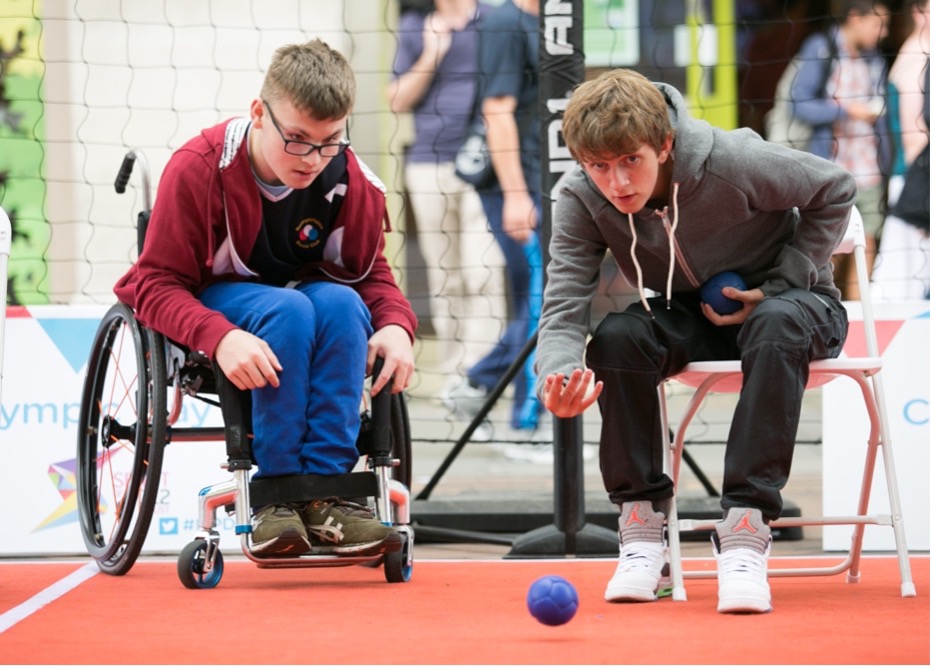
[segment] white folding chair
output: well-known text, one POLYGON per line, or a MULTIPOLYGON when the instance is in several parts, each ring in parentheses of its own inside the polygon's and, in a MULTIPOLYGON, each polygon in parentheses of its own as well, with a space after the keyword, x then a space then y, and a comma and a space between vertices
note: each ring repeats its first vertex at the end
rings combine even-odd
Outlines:
MULTIPOLYGON (((878 347, 871 303, 863 226, 859 213, 853 209, 847 233, 835 253, 852 253, 857 266, 861 305, 866 343, 867 357, 849 357, 815 361, 810 364, 808 388, 814 388, 840 377, 848 377, 859 385, 870 422, 865 463, 856 516, 782 517, 769 523, 773 528, 821 525, 855 525, 848 555, 839 563, 829 567, 769 569, 770 576, 797 576, 832 575, 848 571, 846 582, 859 582, 859 564, 865 525, 890 525, 894 531, 903 598, 915 596, 908 556, 908 549, 898 491, 881 373, 882 365, 878 347), (868 515, 870 491, 878 451, 882 455, 889 500, 889 513, 868 515)), ((740 360, 693 362, 658 386, 665 452, 664 462, 677 490, 679 472, 687 429, 709 392, 739 393, 742 380, 740 360), (671 433, 666 410, 667 381, 676 381, 695 389, 681 419, 671 433)), ((668 518, 670 555, 673 584, 673 599, 683 601, 687 599, 684 578, 716 578, 716 570, 684 571, 681 562, 679 531, 712 530, 716 519, 679 519, 676 500, 673 496, 668 518)))

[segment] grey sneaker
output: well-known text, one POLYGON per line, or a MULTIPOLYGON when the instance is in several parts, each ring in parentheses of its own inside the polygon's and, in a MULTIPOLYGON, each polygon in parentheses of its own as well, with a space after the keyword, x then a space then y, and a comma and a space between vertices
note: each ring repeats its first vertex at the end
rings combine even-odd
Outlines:
POLYGON ((441 395, 441 402, 460 419, 471 419, 479 413, 488 395, 487 389, 472 385, 466 377, 457 383, 445 389, 441 395))
POLYGON ((729 509, 725 518, 716 523, 712 538, 717 564, 719 591, 718 613, 765 613, 771 611, 771 594, 767 576, 767 565, 772 539, 768 525, 764 522, 760 509, 736 507, 729 509))
POLYGON ((503 453, 505 458, 512 461, 543 465, 552 465, 554 458, 554 446, 550 443, 508 443, 503 443, 503 453))
POLYGON ((275 557, 280 556, 298 555, 308 552, 311 547, 304 523, 296 510, 286 505, 267 505, 259 510, 254 516, 254 525, 251 536, 251 544, 253 552, 258 555, 275 557))
POLYGON ((669 555, 665 535, 666 514, 654 511, 649 500, 623 503, 619 520, 620 556, 616 570, 605 591, 605 600, 611 602, 649 602, 671 594, 672 588, 669 564, 669 555))
MULTIPOLYGON (((553 428, 550 420, 534 429, 510 429, 503 442, 491 442, 499 445, 506 459, 518 462, 525 462, 533 464, 550 465, 554 462, 553 428)), ((597 449, 594 445, 584 444, 582 448, 583 461, 592 461, 597 455, 597 449)))
POLYGON ((324 500, 315 500, 309 503, 302 513, 302 517, 309 536, 315 545, 327 547, 329 552, 339 554, 353 554, 373 551, 379 552, 385 541, 391 542, 400 536, 392 528, 375 519, 367 507, 347 501, 333 498, 324 500))

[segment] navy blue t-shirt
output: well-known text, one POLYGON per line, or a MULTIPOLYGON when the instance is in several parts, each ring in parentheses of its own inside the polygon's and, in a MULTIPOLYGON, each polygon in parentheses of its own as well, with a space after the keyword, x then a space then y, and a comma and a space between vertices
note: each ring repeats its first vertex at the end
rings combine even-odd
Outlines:
POLYGON ((282 286, 295 279, 296 273, 306 263, 321 261, 327 238, 333 228, 347 189, 347 157, 343 154, 334 158, 309 187, 301 190, 290 189, 277 198, 261 185, 263 222, 250 258, 250 267, 259 273, 261 283, 282 286))
POLYGON ((529 190, 537 192, 541 190, 540 130, 538 103, 539 92, 538 71, 539 61, 538 48, 539 20, 537 16, 522 11, 511 0, 507 0, 478 23, 479 40, 479 67, 481 74, 481 98, 509 96, 518 100, 515 115, 520 135, 521 159, 524 176, 529 190))

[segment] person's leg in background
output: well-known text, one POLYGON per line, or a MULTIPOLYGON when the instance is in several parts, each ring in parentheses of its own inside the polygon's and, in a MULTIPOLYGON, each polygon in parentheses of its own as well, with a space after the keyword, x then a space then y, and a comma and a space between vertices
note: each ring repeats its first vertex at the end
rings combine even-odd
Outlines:
POLYGON ((438 164, 430 162, 409 163, 405 166, 405 182, 416 230, 415 241, 425 262, 426 279, 432 326, 436 345, 431 366, 420 359, 420 376, 438 376, 431 381, 433 385, 441 384, 446 376, 454 372, 452 344, 454 336, 454 321, 450 313, 450 306, 461 290, 459 276, 455 270, 457 259, 455 251, 452 247, 458 224, 456 211, 452 207, 452 203, 443 191, 440 182, 438 164))
POLYGON ((482 358, 497 341, 497 336, 507 319, 505 261, 500 246, 492 232, 479 195, 473 187, 454 175, 453 163, 448 176, 459 189, 458 200, 459 218, 461 222, 460 251, 464 297, 463 306, 452 305, 457 324, 456 338, 465 348, 465 356, 459 367, 462 374, 482 358))
MULTIPOLYGON (((538 234, 534 235, 524 244, 517 241, 504 232, 502 220, 503 196, 500 191, 481 191, 480 196, 490 227, 502 251, 506 265, 509 318, 501 337, 487 355, 469 370, 463 384, 448 391, 449 404, 454 404, 461 398, 461 405, 477 408, 514 362, 521 356, 528 341, 537 332, 542 292, 542 257, 538 234)), ((538 427, 542 411, 541 403, 535 395, 534 354, 529 354, 513 380, 513 404, 510 416, 511 436, 519 443, 506 445, 516 459, 529 459, 532 449, 537 460, 552 461, 552 443, 530 444, 538 427)), ((541 221, 541 201, 539 195, 534 194, 538 215, 541 221)))
MULTIPOLYGON (((455 176, 454 163, 444 163, 408 163, 405 172, 406 186, 417 231, 416 242, 425 261, 433 327, 437 344, 435 368, 428 373, 438 373, 441 385, 448 385, 484 355, 494 341, 488 333, 500 326, 504 317, 502 255, 489 227, 475 188, 455 176)), ((427 373, 423 364, 419 366, 423 374, 427 373)))

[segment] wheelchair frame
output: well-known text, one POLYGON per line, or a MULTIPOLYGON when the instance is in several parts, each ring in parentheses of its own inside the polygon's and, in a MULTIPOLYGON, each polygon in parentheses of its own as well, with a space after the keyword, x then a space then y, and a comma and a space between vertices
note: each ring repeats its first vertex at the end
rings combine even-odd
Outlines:
MULTIPOLYGON (((92 344, 80 406, 77 452, 77 494, 80 525, 86 548, 103 573, 122 576, 131 569, 142 549, 157 502, 165 446, 174 441, 225 441, 231 479, 202 489, 198 496, 198 531, 194 540, 183 548, 178 559, 178 575, 183 585, 195 589, 215 588, 223 575, 223 562, 216 525, 217 510, 222 507, 233 514, 243 553, 260 567, 302 567, 382 564, 388 582, 407 582, 411 577, 414 537, 410 524, 411 438, 404 394, 390 394, 389 384, 370 401, 364 392, 357 448, 366 459, 366 470, 335 476, 289 476, 249 481, 253 465, 249 391, 239 391, 210 360, 198 352, 191 352, 139 323, 130 307, 118 302, 103 317, 92 344), (337 555, 317 546, 312 553, 287 558, 255 555, 250 542, 252 508, 268 504, 307 501, 331 497, 373 499, 377 519, 395 529, 399 542, 391 533, 378 554, 337 555), (177 427, 185 395, 220 408, 223 425, 215 427, 177 427)), ((125 157, 114 186, 122 194, 137 159, 142 167, 144 207, 137 220, 138 246, 141 252, 150 210, 148 166, 140 153, 131 150, 125 157)), ((376 379, 383 361, 378 358, 372 378, 376 379)))

